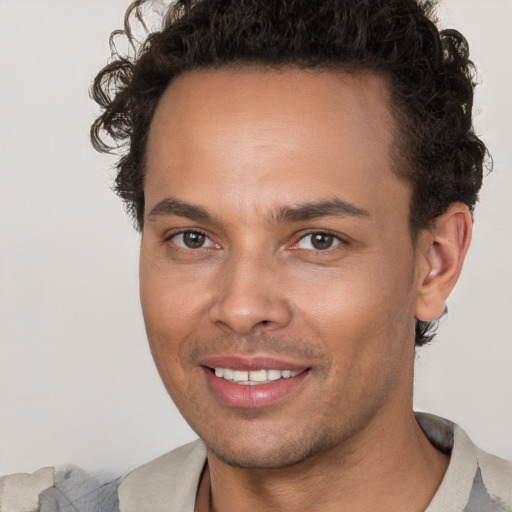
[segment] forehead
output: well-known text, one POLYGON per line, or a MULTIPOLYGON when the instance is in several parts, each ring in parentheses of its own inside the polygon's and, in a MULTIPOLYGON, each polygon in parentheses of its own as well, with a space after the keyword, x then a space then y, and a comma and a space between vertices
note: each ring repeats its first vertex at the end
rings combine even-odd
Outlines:
POLYGON ((388 83, 385 77, 370 73, 348 73, 291 69, 278 71, 258 68, 189 72, 174 80, 163 96, 156 110, 148 140, 145 191, 147 208, 168 194, 193 202, 211 201, 220 194, 227 203, 241 198, 255 205, 267 200, 298 203, 337 195, 366 209, 371 203, 387 201, 385 194, 390 185, 403 189, 405 185, 392 173, 395 125, 390 112, 388 83))

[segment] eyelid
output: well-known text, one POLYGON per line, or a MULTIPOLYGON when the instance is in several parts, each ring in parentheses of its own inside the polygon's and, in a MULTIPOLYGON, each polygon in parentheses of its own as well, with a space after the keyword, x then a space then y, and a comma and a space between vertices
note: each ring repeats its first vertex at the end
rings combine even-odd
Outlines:
POLYGON ((313 229, 306 232, 300 234, 300 235, 292 245, 289 249, 296 250, 300 250, 313 251, 319 253, 326 253, 340 245, 346 245, 348 242, 339 234, 331 231, 327 229, 313 229), (298 244, 308 236, 317 235, 315 234, 320 234, 324 235, 331 236, 335 239, 335 243, 326 249, 316 249, 313 247, 309 249, 298 247, 298 244))
MULTIPOLYGON (((320 253, 327 252, 340 245, 345 245, 348 243, 346 239, 339 234, 326 229, 311 229, 299 235, 288 249, 312 251, 320 253), (318 234, 326 235, 334 237, 334 244, 325 249, 305 248, 298 247, 298 244, 307 237, 318 234)), ((198 228, 182 228, 175 231, 167 232, 164 236, 162 242, 164 243, 172 242, 179 249, 194 251, 201 249, 220 248, 220 244, 213 241, 211 237, 205 230, 198 228), (205 237, 207 244, 195 249, 176 242, 176 238, 187 233, 196 233, 205 237)))
POLYGON ((163 239, 163 243, 173 242, 175 246, 179 249, 187 250, 192 251, 197 251, 201 249, 209 249, 213 247, 216 248, 220 247, 220 245, 214 242, 208 234, 204 230, 197 228, 187 228, 183 229, 180 229, 176 231, 172 231, 171 233, 166 233, 163 239), (174 240, 178 237, 187 233, 196 233, 202 235, 208 241, 208 245, 204 245, 196 249, 179 244, 174 240))

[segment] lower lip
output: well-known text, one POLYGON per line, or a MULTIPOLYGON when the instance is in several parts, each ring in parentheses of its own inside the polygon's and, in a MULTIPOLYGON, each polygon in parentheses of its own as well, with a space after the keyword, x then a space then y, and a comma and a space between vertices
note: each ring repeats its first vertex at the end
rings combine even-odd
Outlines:
POLYGON ((299 387, 309 373, 309 370, 304 371, 297 375, 287 379, 283 378, 263 384, 253 385, 249 385, 235 384, 217 376, 208 368, 203 368, 204 373, 209 387, 216 397, 226 404, 230 406, 241 408, 261 408, 276 403, 289 395, 299 387))

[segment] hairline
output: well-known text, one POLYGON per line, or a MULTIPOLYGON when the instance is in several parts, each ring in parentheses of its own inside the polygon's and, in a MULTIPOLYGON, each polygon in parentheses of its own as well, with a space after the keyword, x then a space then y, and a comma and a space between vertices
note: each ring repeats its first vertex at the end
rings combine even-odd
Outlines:
POLYGON ((137 225, 139 232, 143 231, 144 225, 145 197, 144 199, 145 179, 147 168, 147 152, 149 136, 155 114, 163 97, 175 80, 190 74, 201 73, 213 73, 226 70, 236 72, 248 71, 273 72, 284 72, 291 70, 315 71, 317 75, 326 72, 342 76, 369 75, 379 76, 384 79, 388 102, 386 106, 391 123, 390 130, 392 137, 392 143, 389 154, 389 168, 394 175, 409 187, 410 191, 409 217, 408 221, 410 234, 414 249, 416 247, 418 235, 426 227, 418 227, 415 223, 413 213, 414 185, 412 178, 417 163, 405 154, 410 150, 410 142, 403 126, 408 116, 404 109, 397 103, 392 87, 393 77, 392 73, 367 65, 351 61, 342 62, 328 61, 314 65, 308 64, 299 60, 279 63, 273 63, 255 59, 251 60, 239 59, 221 63, 201 65, 181 70, 170 79, 157 100, 148 125, 142 161, 142 170, 143 181, 142 186, 143 204, 141 210, 137 212, 137 225), (413 169, 408 173, 407 168, 413 169))

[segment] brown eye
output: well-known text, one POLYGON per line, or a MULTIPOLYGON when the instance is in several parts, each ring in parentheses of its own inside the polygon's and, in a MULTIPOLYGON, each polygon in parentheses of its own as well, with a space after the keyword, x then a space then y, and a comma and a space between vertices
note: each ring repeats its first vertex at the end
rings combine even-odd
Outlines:
POLYGON ((334 235, 327 233, 319 232, 311 233, 304 236, 299 240, 298 244, 298 248, 303 249, 322 251, 329 249, 334 246, 338 245, 340 242, 339 238, 334 235))
POLYGON ((318 250, 324 250, 330 248, 333 244, 334 238, 332 235, 321 233, 313 234, 311 238, 311 243, 314 248, 318 250))
POLYGON ((172 237, 173 242, 178 246, 187 249, 197 249, 202 248, 209 247, 213 245, 209 239, 206 235, 200 232, 196 231, 184 231, 186 232, 179 233, 172 237))
POLYGON ((205 241, 205 237, 203 234, 196 232, 187 232, 183 234, 183 241, 186 247, 194 249, 199 248, 203 246, 205 241))

